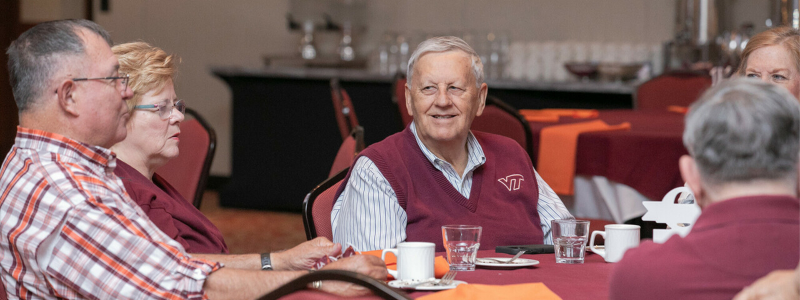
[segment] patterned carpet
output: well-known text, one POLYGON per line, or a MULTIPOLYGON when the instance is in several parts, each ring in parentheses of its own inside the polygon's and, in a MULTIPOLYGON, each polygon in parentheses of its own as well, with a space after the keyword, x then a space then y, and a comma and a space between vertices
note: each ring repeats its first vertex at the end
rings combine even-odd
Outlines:
POLYGON ((306 240, 301 214, 297 213, 275 212, 225 208, 219 206, 219 194, 214 191, 207 191, 204 195, 201 210, 221 231, 228 246, 230 253, 234 254, 251 253, 257 253, 287 249, 292 247, 306 240))

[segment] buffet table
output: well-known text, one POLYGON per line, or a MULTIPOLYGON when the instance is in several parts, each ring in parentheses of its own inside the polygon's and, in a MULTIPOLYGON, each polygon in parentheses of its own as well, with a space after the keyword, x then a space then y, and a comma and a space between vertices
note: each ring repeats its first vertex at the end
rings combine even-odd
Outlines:
MULTIPOLYGON (((378 75, 362 70, 308 68, 259 68, 219 67, 212 70, 213 74, 223 80, 230 88, 232 95, 232 166, 230 182, 220 193, 220 205, 227 207, 273 210, 301 211, 302 199, 314 187, 326 179, 338 149, 342 141, 335 120, 329 81, 333 78, 338 78, 351 97, 360 125, 364 127, 366 145, 380 141, 403 128, 397 104, 392 101, 393 76, 378 75)), ((632 108, 633 85, 624 83, 576 82, 563 83, 541 82, 489 81, 489 94, 497 96, 515 107, 528 108, 572 107, 577 108, 632 108)))

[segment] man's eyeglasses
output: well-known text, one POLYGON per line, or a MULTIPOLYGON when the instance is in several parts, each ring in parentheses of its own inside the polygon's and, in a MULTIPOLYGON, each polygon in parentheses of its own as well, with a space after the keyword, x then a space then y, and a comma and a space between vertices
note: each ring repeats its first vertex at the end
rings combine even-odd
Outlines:
POLYGON ((127 85, 129 80, 129 75, 124 73, 120 73, 119 76, 102 77, 92 78, 72 78, 73 81, 77 81, 98 80, 107 80, 116 81, 117 83, 117 87, 121 88, 122 91, 125 91, 127 89, 127 85))
POLYGON ((186 108, 184 100, 179 100, 172 104, 171 105, 171 101, 167 101, 156 104, 142 105, 138 105, 134 106, 134 109, 158 109, 154 111, 158 113, 159 117, 163 120, 169 119, 171 115, 174 108, 178 110, 181 114, 185 114, 185 110, 186 108))

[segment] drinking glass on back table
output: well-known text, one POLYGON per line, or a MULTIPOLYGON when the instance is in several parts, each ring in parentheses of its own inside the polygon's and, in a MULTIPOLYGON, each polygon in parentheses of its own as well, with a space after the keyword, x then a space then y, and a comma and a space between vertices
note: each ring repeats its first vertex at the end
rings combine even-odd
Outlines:
POLYGON ((442 228, 444 246, 446 250, 448 263, 450 264, 450 270, 459 271, 474 271, 475 267, 475 260, 477 252, 480 246, 480 238, 482 230, 482 226, 466 225, 444 225, 442 228))
POLYGON ((584 263, 585 251, 586 244, 589 232, 589 221, 573 220, 552 220, 552 235, 554 243, 556 263, 575 264, 580 264, 584 263))

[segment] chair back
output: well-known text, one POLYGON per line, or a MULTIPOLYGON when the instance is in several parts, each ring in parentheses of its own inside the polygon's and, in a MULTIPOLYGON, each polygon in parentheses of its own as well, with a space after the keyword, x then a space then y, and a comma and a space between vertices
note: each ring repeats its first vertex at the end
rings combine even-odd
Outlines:
POLYGON ((405 76, 400 73, 398 73, 393 83, 393 92, 392 101, 397 104, 402 123, 403 130, 407 125, 413 121, 413 117, 409 115, 406 107, 405 90, 406 80, 405 76))
POLYGON ((340 147, 335 158, 331 169, 329 173, 330 178, 340 171, 349 167, 353 163, 355 158, 358 154, 361 151, 365 148, 364 137, 364 130, 362 126, 357 126, 344 141, 340 147))
POLYGON ((486 100, 486 106, 481 116, 475 118, 470 128, 474 130, 496 134, 508 137, 518 142, 523 149, 532 157, 533 150, 532 133, 527 121, 521 116, 517 110, 494 96, 488 96, 486 100))
POLYGON ((201 203, 203 194, 216 147, 216 137, 214 129, 194 110, 186 107, 186 115, 193 119, 185 120, 180 124, 181 130, 179 148, 179 156, 158 169, 156 173, 165 178, 186 200, 191 201, 194 206, 199 208, 201 203))
POLYGON ((308 193, 303 202, 303 220, 307 238, 309 240, 313 239, 319 236, 325 237, 332 241, 332 228, 330 215, 334 204, 336 200, 335 195, 344 178, 348 174, 349 166, 338 173, 324 181, 308 193))
MULTIPOLYGON (((309 293, 308 286, 314 282, 325 280, 347 282, 363 287, 371 291, 373 297, 376 296, 381 299, 396 300, 409 300, 414 299, 401 290, 392 288, 382 280, 377 280, 366 275, 350 271, 340 270, 320 270, 299 277, 285 284, 271 292, 258 299, 261 300, 272 300, 283 299, 283 297, 298 291, 309 293)), ((339 297, 322 294, 316 295, 304 295, 304 298, 339 299, 339 297)))
POLYGON ((656 110, 665 111, 670 105, 679 106, 688 106, 696 100, 712 83, 712 78, 707 74, 685 71, 675 71, 666 73, 653 78, 648 81, 641 84, 637 89, 634 97, 635 101, 635 108, 639 110, 656 110))
POLYGON ((330 81, 333 104, 338 127, 344 141, 350 133, 355 127, 359 126, 359 124, 352 101, 348 93, 342 88, 338 79, 334 78, 330 81))

